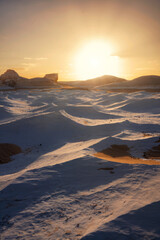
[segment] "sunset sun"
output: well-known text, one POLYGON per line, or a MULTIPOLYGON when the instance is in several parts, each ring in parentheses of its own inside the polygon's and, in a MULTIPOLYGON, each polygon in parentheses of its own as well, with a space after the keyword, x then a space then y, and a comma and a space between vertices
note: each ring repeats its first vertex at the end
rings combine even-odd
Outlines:
POLYGON ((118 74, 119 64, 119 58, 116 56, 112 56, 113 52, 113 46, 108 43, 105 41, 100 40, 96 40, 91 42, 90 42, 83 46, 78 52, 75 58, 75 70, 77 78, 83 80, 87 79, 92 78, 106 74, 111 75, 116 75, 118 74))

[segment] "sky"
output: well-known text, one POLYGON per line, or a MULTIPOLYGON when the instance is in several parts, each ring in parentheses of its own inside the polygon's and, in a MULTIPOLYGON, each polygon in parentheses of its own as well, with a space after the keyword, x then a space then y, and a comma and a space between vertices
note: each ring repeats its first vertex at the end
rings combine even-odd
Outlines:
POLYGON ((0 0, 0 75, 7 69, 14 69, 21 75, 25 77, 36 77, 45 75, 47 73, 59 73, 59 80, 82 80, 100 75, 109 74, 130 79, 143 75, 160 75, 160 13, 159 15, 160 4, 160 0, 0 0))

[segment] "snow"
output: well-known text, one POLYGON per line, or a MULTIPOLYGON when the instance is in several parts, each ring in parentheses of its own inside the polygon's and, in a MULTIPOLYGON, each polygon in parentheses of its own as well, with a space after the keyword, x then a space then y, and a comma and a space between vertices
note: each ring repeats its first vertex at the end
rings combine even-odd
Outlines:
POLYGON ((160 219, 159 208, 160 194, 159 187, 160 181, 159 177, 160 171, 159 165, 141 165, 123 164, 100 159, 93 154, 115 144, 126 144, 134 157, 143 158, 144 152, 159 144, 157 141, 160 137, 160 93, 137 92, 129 93, 106 93, 102 91, 68 90, 51 90, 47 91, 31 90, 0 91, 0 143, 15 143, 23 149, 23 153, 13 156, 11 162, 0 165, 0 240, 7 240, 21 239, 26 240, 57 239, 81 239, 85 240, 92 239, 113 239, 124 240, 132 239, 137 240, 141 239, 154 240, 160 239, 160 232, 159 225, 160 219))

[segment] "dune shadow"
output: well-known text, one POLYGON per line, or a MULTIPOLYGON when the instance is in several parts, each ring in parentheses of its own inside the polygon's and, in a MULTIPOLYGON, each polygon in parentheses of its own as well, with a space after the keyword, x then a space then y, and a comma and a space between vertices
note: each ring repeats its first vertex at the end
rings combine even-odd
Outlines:
MULTIPOLYGON (((75 195, 81 192, 91 191, 97 187, 106 185, 113 181, 117 179, 117 174, 112 174, 107 171, 98 171, 99 167, 107 167, 112 168, 116 165, 106 163, 99 165, 101 160, 91 157, 87 157, 85 158, 81 158, 61 164, 58 164, 53 166, 36 169, 27 172, 18 178, 11 184, 2 190, 0 194, 0 222, 1 226, 5 215, 9 216, 8 221, 18 214, 20 212, 22 212, 26 209, 32 207, 46 198, 53 198, 57 196, 62 198, 72 196, 73 199, 78 197, 75 195)), ((123 178, 130 171, 127 165, 127 171, 124 165, 118 173, 118 178, 123 178)), ((116 166, 120 166, 118 163, 116 166)), ((107 191, 107 185, 106 188, 107 191)))
POLYGON ((114 240, 112 239, 125 240, 131 239, 138 240, 142 240, 146 239, 159 240, 160 238, 160 230, 159 226, 160 218, 159 211, 160 213, 160 203, 159 201, 150 204, 144 207, 121 216, 114 220, 104 225, 99 229, 97 231, 90 234, 89 235, 82 238, 84 240, 95 240, 99 239, 104 240, 114 240))

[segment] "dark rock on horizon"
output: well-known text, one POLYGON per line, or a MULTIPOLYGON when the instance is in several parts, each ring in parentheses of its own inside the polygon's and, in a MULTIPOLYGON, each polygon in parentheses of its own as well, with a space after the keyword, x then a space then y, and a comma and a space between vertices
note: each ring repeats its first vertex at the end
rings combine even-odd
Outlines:
POLYGON ((24 78, 18 75, 18 73, 14 70, 8 69, 7 71, 0 76, 0 80, 2 84, 12 87, 20 88, 27 87, 38 87, 53 86, 56 84, 57 84, 58 79, 58 75, 57 73, 47 74, 43 78, 37 77, 39 78, 35 78, 27 79, 29 78, 24 78))
POLYGON ((20 77, 16 71, 9 69, 7 71, 0 76, 0 80, 3 82, 7 80, 18 80, 20 77))
POLYGON ((58 80, 58 73, 52 73, 50 74, 46 74, 44 77, 44 78, 52 80, 55 82, 59 81, 58 80))

